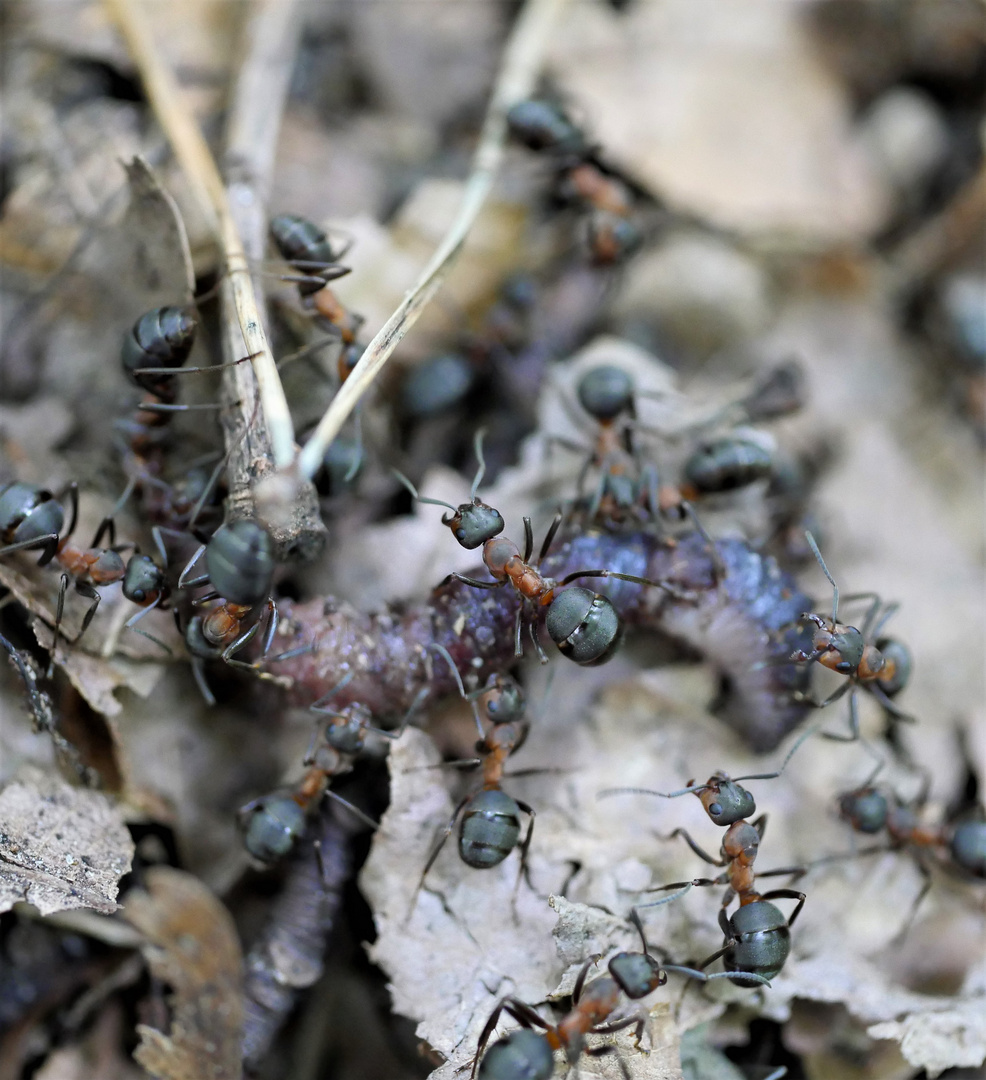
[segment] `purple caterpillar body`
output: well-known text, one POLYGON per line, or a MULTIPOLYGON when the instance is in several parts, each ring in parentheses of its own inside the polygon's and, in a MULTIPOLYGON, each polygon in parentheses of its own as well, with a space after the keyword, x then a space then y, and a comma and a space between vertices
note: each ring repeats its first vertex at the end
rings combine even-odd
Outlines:
MULTIPOLYGON (((804 718, 808 708, 799 695, 809 690, 809 666, 783 662, 795 649, 810 647, 810 633, 799 617, 812 603, 775 561, 735 539, 717 542, 716 549, 725 573, 717 583, 709 548, 698 534, 688 534, 673 544, 646 533, 615 535, 584 533, 558 543, 541 567, 544 573, 558 579, 577 570, 602 568, 665 582, 685 597, 615 579, 586 579, 580 583, 607 595, 627 624, 654 631, 686 645, 718 669, 723 688, 716 712, 756 750, 767 752, 804 718)), ((332 600, 318 599, 305 603, 279 602, 283 622, 275 648, 300 653, 284 660, 266 659, 264 669, 287 680, 290 701, 304 706, 327 692, 352 670, 355 674, 336 696, 337 707, 359 700, 380 717, 401 717, 424 685, 430 702, 458 692, 450 671, 427 646, 437 643, 445 647, 461 671, 472 674, 480 685, 491 672, 504 671, 514 664, 514 622, 520 598, 511 586, 483 591, 453 580, 437 588, 425 602, 368 615, 332 600)))

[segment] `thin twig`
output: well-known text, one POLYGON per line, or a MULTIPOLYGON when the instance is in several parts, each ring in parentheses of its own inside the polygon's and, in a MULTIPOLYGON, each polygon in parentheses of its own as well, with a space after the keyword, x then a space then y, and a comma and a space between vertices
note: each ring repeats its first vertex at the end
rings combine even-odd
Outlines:
POLYGON ((264 422, 268 428, 274 466, 285 469, 295 457, 294 432, 286 401, 258 310, 244 250, 219 169, 199 128, 189 111, 174 76, 155 47, 138 0, 105 0, 122 33, 142 79, 146 93, 184 171, 197 201, 216 234, 224 254, 231 289, 246 350, 250 354, 259 389, 264 422))
POLYGON ((506 112, 512 104, 530 95, 534 90, 549 32, 565 0, 529 0, 516 21, 506 48, 458 215, 418 281, 370 343, 352 373, 340 389, 298 458, 299 472, 309 478, 318 470, 326 451, 357 403, 375 379, 399 342, 412 327, 449 272, 492 187, 496 172, 503 156, 506 136, 506 112))
MULTIPOLYGON (((255 267, 263 257, 266 244, 267 212, 279 127, 301 31, 303 10, 298 0, 258 0, 252 6, 243 32, 242 59, 231 97, 224 162, 228 204, 247 257, 255 267)), ((265 477, 273 473, 272 448, 266 427, 255 433, 251 420, 257 396, 257 384, 250 366, 243 364, 225 369, 222 419, 228 453, 228 478, 227 519, 259 515, 271 531, 279 560, 309 561, 319 554, 327 536, 313 485, 299 482, 282 502, 271 502, 256 490, 265 477)), ((221 294, 223 355, 228 364, 243 356, 243 344, 232 278, 224 282, 221 294)), ((266 321, 265 298, 259 276, 253 282, 258 320, 266 321)))

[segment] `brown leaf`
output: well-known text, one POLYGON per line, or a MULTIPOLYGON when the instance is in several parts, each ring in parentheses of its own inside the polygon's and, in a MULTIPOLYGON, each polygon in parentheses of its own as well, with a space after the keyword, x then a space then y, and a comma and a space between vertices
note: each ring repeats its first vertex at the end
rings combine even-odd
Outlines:
POLYGON ((142 1066, 160 1080, 232 1080, 241 1076, 243 1010, 242 991, 242 958, 236 931, 228 911, 203 884, 189 874, 167 867, 155 867, 146 874, 147 891, 136 891, 128 896, 125 907, 126 918, 149 938, 146 955, 154 975, 172 988, 172 1026, 170 1036, 144 1025, 137 1026, 142 1042, 133 1055, 142 1066))

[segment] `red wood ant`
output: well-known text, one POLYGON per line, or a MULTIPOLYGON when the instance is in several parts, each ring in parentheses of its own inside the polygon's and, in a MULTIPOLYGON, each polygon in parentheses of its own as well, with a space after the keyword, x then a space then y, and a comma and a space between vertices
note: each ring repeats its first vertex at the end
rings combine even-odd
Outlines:
POLYGON ((374 725, 372 712, 363 704, 354 701, 337 710, 330 707, 329 700, 353 678, 352 671, 344 679, 309 708, 329 719, 314 732, 303 762, 308 771, 290 792, 279 791, 254 800, 242 807, 238 814, 246 848, 253 857, 266 864, 273 864, 289 852, 304 831, 307 818, 325 796, 331 797, 373 828, 379 824, 329 787, 333 779, 351 771, 355 759, 364 749, 367 735, 373 733, 393 741, 400 737, 427 694, 427 688, 422 689, 397 728, 391 731, 374 725))
MULTIPOLYGON (((454 676, 462 698, 471 705, 480 737, 476 747, 479 758, 453 763, 462 766, 482 765, 483 787, 460 801, 426 863, 413 896, 411 910, 428 874, 458 821, 460 822, 458 848, 462 861, 475 869, 488 869, 501 864, 519 844, 521 861, 518 884, 526 866, 526 859, 533 833, 535 812, 529 805, 508 795, 502 788, 505 762, 526 740, 529 728, 523 691, 511 677, 498 674, 491 675, 487 685, 468 695, 457 667, 446 649, 433 642, 430 647, 445 659, 454 676), (482 697, 485 711, 492 725, 488 732, 484 732, 476 702, 482 697), (520 812, 527 814, 529 820, 526 834, 521 841, 520 812)), ((512 775, 530 775, 524 772, 512 775)))
POLYGON ((259 665, 233 658, 261 631, 263 608, 267 613, 267 627, 263 642, 263 656, 268 653, 278 625, 277 607, 270 594, 275 566, 272 541, 266 529, 255 521, 243 519, 221 527, 205 545, 201 545, 179 576, 178 588, 193 588, 209 583, 212 587, 207 594, 192 601, 193 607, 219 600, 206 614, 192 616, 183 632, 186 645, 192 656, 193 673, 206 701, 214 706, 215 700, 204 679, 204 661, 218 659, 231 666, 257 671, 261 678, 271 678, 267 673, 259 671, 259 665), (193 579, 187 576, 204 551, 207 572, 193 579))
POLYGON ((105 530, 101 525, 91 546, 84 549, 69 543, 78 519, 78 487, 71 483, 56 497, 46 490, 16 480, 0 487, 0 538, 10 542, 0 550, 0 555, 19 550, 42 550, 39 567, 55 561, 63 570, 58 593, 51 658, 47 674, 50 679, 53 671, 55 649, 63 618, 65 597, 70 583, 74 584, 75 591, 90 601, 79 631, 69 643, 74 645, 82 638, 94 618, 101 598, 96 588, 123 580, 126 567, 117 547, 105 548, 98 546, 105 530), (72 508, 69 526, 63 536, 64 511, 60 501, 67 494, 72 508))
POLYGON ((808 663, 815 661, 832 670, 848 676, 845 682, 822 702, 811 702, 815 707, 823 708, 849 693, 849 735, 823 732, 823 737, 840 741, 857 741, 860 736, 856 690, 861 687, 871 693, 891 719, 913 722, 913 717, 903 712, 892 699, 906 686, 911 674, 912 662, 909 649, 899 640, 879 636, 880 631, 899 606, 896 602, 884 605, 879 595, 871 592, 856 594, 846 599, 872 599, 861 629, 838 623, 839 590, 821 555, 813 536, 807 531, 806 540, 833 589, 832 619, 807 611, 800 617, 815 624, 818 629, 814 633, 811 652, 796 650, 789 660, 808 663))
POLYGON ((538 617, 544 608, 547 632, 564 656, 583 666, 599 665, 611 659, 622 640, 623 624, 612 603, 604 596, 582 587, 564 588, 579 578, 614 578, 641 585, 660 588, 679 599, 686 598, 667 583, 603 569, 574 571, 558 581, 543 576, 539 569, 563 520, 563 515, 557 514, 547 532, 536 561, 531 562, 534 546, 533 529, 530 517, 524 517, 525 549, 523 556, 514 542, 498 535, 505 526, 500 513, 480 500, 477 493, 485 469, 479 432, 475 441, 479 466, 471 488, 471 501, 456 507, 441 500, 420 497, 411 482, 400 473, 395 473, 415 498, 422 502, 447 507, 452 513, 441 518, 460 545, 468 550, 483 546, 483 562, 494 580, 482 581, 453 572, 445 581, 456 580, 475 588, 493 589, 511 584, 523 600, 515 620, 515 656, 523 656, 522 634, 525 606, 530 612, 527 628, 541 663, 549 662, 537 635, 538 617))
MULTIPOLYGON (((641 1000, 666 983, 669 970, 705 982, 719 978, 736 977, 734 973, 708 974, 700 970, 673 964, 662 964, 651 954, 640 920, 635 915, 631 918, 641 938, 642 952, 620 952, 609 961, 607 974, 586 983, 588 972, 600 959, 599 954, 591 957, 584 963, 576 979, 572 994, 572 1009, 554 1025, 539 1015, 532 1006, 511 995, 498 1002, 481 1033, 471 1071, 475 1078, 480 1056, 479 1080, 548 1080, 554 1073, 554 1051, 562 1051, 569 1066, 575 1065, 583 1052, 597 1056, 615 1051, 611 1044, 588 1050, 585 1037, 591 1034, 610 1034, 635 1024, 638 1047, 646 1022, 646 1014, 636 1007, 627 1015, 620 1015, 624 999, 634 1002, 641 1000), (521 1030, 497 1041, 483 1057, 483 1053, 503 1011, 522 1025, 521 1030)), ((744 982, 760 985, 768 984, 764 976, 754 973, 743 973, 744 982)))
POLYGON ((585 211, 586 244, 595 265, 608 266, 620 263, 639 248, 643 239, 640 227, 633 219, 635 196, 630 186, 601 163, 594 148, 589 145, 584 134, 557 103, 544 99, 528 99, 517 103, 508 110, 507 123, 511 136, 527 148, 551 157, 557 166, 556 195, 563 202, 585 211))
POLYGON ((932 884, 931 872, 926 853, 934 853, 937 863, 968 879, 986 881, 986 821, 972 818, 953 824, 944 823, 928 824, 921 821, 920 812, 927 802, 929 780, 926 776, 918 796, 906 803, 893 793, 872 786, 883 766, 882 762, 860 787, 841 794, 838 801, 840 817, 849 823, 856 832, 870 836, 885 832, 888 843, 858 850, 848 855, 837 854, 817 860, 812 866, 849 857, 861 856, 894 850, 907 850, 924 878, 922 887, 912 906, 910 914, 898 936, 905 933, 932 884))
MULTIPOLYGON (((673 798, 690 793, 696 793, 712 823, 725 828, 719 859, 712 857, 699 846, 684 828, 675 829, 668 839, 681 836, 695 854, 711 865, 725 867, 724 873, 713 879, 702 878, 672 883, 646 890, 652 892, 682 890, 677 896, 695 886, 729 884, 721 904, 719 919, 726 941, 725 946, 697 966, 702 969, 722 955, 730 972, 756 972, 770 979, 781 970, 790 950, 790 929, 805 903, 805 894, 787 888, 760 894, 755 887, 754 864, 766 825, 766 814, 751 822, 746 819, 756 813, 756 803, 751 793, 740 785, 739 780, 772 779, 780 776, 793 754, 815 729, 809 729, 797 740, 779 769, 771 773, 732 778, 718 771, 704 784, 697 785, 691 780, 684 789, 668 793, 635 788, 608 789, 599 793, 599 797, 625 793, 638 793, 673 798), (769 900, 777 898, 798 899, 798 904, 788 920, 769 900), (728 919, 725 910, 735 897, 739 898, 740 908, 728 919)), ((759 876, 803 875, 805 867, 787 867, 761 872, 759 876)), ((668 902, 667 898, 638 906, 634 911, 668 902)))

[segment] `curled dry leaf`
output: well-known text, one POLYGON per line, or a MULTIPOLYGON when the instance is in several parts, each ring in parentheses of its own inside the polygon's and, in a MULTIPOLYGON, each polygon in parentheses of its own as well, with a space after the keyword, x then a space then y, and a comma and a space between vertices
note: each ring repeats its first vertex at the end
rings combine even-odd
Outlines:
POLYGON ((20 900, 31 903, 43 914, 74 908, 89 908, 106 913, 115 911, 119 879, 130 870, 134 847, 119 811, 105 795, 87 789, 72 787, 59 778, 30 768, 0 792, 0 910, 7 910, 20 900))
POLYGON ((242 958, 236 931, 228 911, 203 884, 191 875, 168 867, 155 867, 146 874, 146 890, 135 891, 127 897, 125 915, 147 938, 146 956, 155 976, 171 988, 172 1026, 170 1036, 142 1024, 137 1027, 142 1041, 133 1056, 153 1076, 162 1080, 233 1080, 241 1076, 243 1013, 242 982, 242 958))

